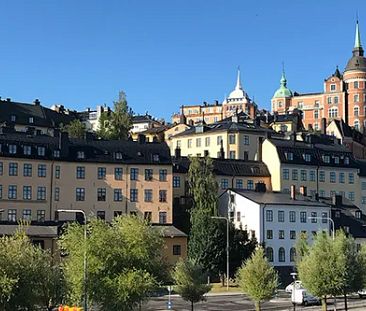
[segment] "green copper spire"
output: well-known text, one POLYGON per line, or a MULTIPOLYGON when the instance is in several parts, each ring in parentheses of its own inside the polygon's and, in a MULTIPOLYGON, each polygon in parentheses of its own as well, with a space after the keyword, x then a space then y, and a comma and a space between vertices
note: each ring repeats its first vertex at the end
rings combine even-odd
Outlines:
POLYGON ((288 97, 292 97, 292 93, 291 90, 287 88, 287 80, 285 74, 284 65, 283 67, 282 73, 280 81, 280 87, 275 93, 273 97, 274 98, 288 97))
POLYGON ((359 25, 358 21, 357 19, 356 26, 355 41, 354 49, 355 48, 360 48, 362 47, 361 42, 360 36, 359 25))

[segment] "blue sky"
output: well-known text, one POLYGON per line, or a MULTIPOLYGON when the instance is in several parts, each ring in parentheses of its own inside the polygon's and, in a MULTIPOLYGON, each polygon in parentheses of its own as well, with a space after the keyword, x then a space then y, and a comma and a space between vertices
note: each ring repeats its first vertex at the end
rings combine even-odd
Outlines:
POLYGON ((148 0, 142 1, 102 0, 1 0, 0 5, 0 97, 11 97, 15 101, 31 102, 38 97, 44 105, 60 104, 79 110, 105 103, 110 106, 118 96, 119 89, 126 91, 129 105, 138 113, 148 113, 169 120, 173 112, 178 111, 179 106, 221 100, 234 88, 237 65, 241 68, 243 86, 251 98, 255 98, 260 107, 269 108, 270 100, 279 83, 283 61, 285 66, 289 89, 299 92, 311 92, 322 91, 324 78, 333 73, 337 64, 342 71, 351 53, 354 41, 355 19, 358 10, 362 43, 366 44, 366 0, 352 1, 352 5, 345 1, 337 0, 278 1, 210 0, 148 0))

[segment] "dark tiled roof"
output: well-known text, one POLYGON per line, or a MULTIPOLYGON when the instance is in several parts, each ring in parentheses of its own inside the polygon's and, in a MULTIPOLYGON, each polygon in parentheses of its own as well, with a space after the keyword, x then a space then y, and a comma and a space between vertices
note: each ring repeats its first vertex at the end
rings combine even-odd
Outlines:
POLYGON ((139 123, 152 122, 159 123, 158 121, 153 118, 149 115, 134 115, 132 118, 132 122, 135 123, 139 123))
POLYGON ((294 96, 302 96, 317 95, 321 95, 324 93, 320 92, 306 93, 302 93, 294 92, 294 96))
MULTIPOLYGON (((354 168, 358 168, 358 164, 353 157, 352 153, 345 146, 330 142, 324 139, 323 143, 308 143, 304 141, 297 141, 285 139, 276 139, 272 138, 268 140, 276 146, 281 163, 311 165, 315 166, 319 165, 324 166, 340 166, 354 168), (323 156, 330 156, 330 163, 323 162, 323 156), (311 158, 310 161, 305 161, 304 154, 309 154, 311 158), (293 160, 288 160, 286 154, 291 153, 293 154, 293 160), (339 163, 335 163, 335 157, 339 157, 339 163), (349 164, 345 164, 345 158, 349 158, 349 164)), ((323 138, 318 137, 318 142, 323 138)))
POLYGON ((230 190, 259 204, 283 205, 296 205, 309 206, 324 207, 328 207, 329 205, 318 201, 308 196, 307 197, 297 194, 295 200, 291 199, 290 194, 286 193, 278 192, 259 192, 250 190, 246 190, 230 189, 230 190))
POLYGON ((152 228, 161 232, 163 237, 187 237, 187 234, 186 234, 180 230, 175 227, 171 225, 153 225, 152 228))
POLYGON ((366 160, 357 160, 357 162, 359 166, 360 171, 359 174, 361 176, 366 176, 366 160))
POLYGON ((0 100, 0 123, 4 122, 24 125, 46 127, 60 127, 62 124, 65 125, 69 123, 73 120, 77 118, 77 113, 70 112, 70 114, 59 113, 48 108, 44 107, 39 104, 31 104, 15 102, 4 100, 0 100), (16 118, 16 122, 11 122, 11 117, 13 114, 16 118), (29 123, 29 117, 33 117, 33 123, 29 123))
MULTIPOLYGON (((271 176, 267 167, 263 162, 242 160, 220 159, 213 159, 214 173, 215 175, 232 176, 248 176, 269 177, 271 176)), ((181 157, 178 159, 173 157, 173 171, 176 173, 188 173, 189 166, 190 162, 188 157, 181 157)))

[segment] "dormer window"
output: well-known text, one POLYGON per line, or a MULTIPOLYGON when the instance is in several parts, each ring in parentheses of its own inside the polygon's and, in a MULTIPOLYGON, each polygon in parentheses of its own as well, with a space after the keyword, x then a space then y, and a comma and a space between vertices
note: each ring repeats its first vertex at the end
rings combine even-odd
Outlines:
POLYGON ((311 155, 309 154, 303 154, 303 157, 306 162, 311 162, 311 155))
POLYGON ((322 158, 324 163, 330 163, 330 156, 328 155, 323 155, 322 158))
POLYGON ((34 122, 34 118, 33 117, 29 117, 29 120, 28 120, 30 124, 33 124, 34 122))
POLYGON ((43 147, 39 146, 38 148, 37 146, 37 152, 38 156, 45 156, 45 147, 43 147))
POLYGON ((336 211, 335 212, 335 216, 336 218, 340 218, 340 211, 338 210, 336 211))
POLYGON ((11 115, 10 118, 11 122, 16 122, 16 115, 11 115))
POLYGON ((56 149, 58 150, 54 150, 53 153, 53 157, 56 158, 60 158, 60 150, 56 149))
POLYGON ((28 145, 24 146, 23 147, 23 154, 26 155, 31 155, 31 146, 26 146, 28 145))
POLYGON ((293 153, 291 152, 285 152, 285 156, 287 160, 292 161, 293 159, 293 153))
POLYGON ((335 164, 339 164, 339 157, 337 156, 334 157, 334 162, 335 164))
POLYGON ((362 212, 358 210, 358 211, 355 212, 355 217, 359 219, 361 219, 362 213, 362 212))
POLYGON ((153 154, 153 161, 155 162, 159 162, 160 159, 159 154, 153 154))
POLYGON ((77 151, 77 159, 84 159, 85 158, 85 154, 84 151, 77 151))
POLYGON ((16 154, 17 150, 17 146, 12 144, 10 145, 9 146, 9 153, 12 154, 16 154))
POLYGON ((121 160, 122 159, 123 159, 122 153, 120 152, 116 152, 115 155, 115 159, 121 160))
POLYGON ((349 163, 349 157, 345 157, 344 160, 344 164, 348 165, 349 163))

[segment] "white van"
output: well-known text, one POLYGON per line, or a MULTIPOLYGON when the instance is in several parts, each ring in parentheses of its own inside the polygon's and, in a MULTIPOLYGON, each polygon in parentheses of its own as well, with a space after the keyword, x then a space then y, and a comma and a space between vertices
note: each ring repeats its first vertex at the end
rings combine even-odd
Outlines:
POLYGON ((295 288, 295 289, 292 293, 292 302, 299 304, 305 305, 305 306, 313 304, 320 304, 320 299, 314 296, 307 292, 307 290, 303 288, 295 288))

